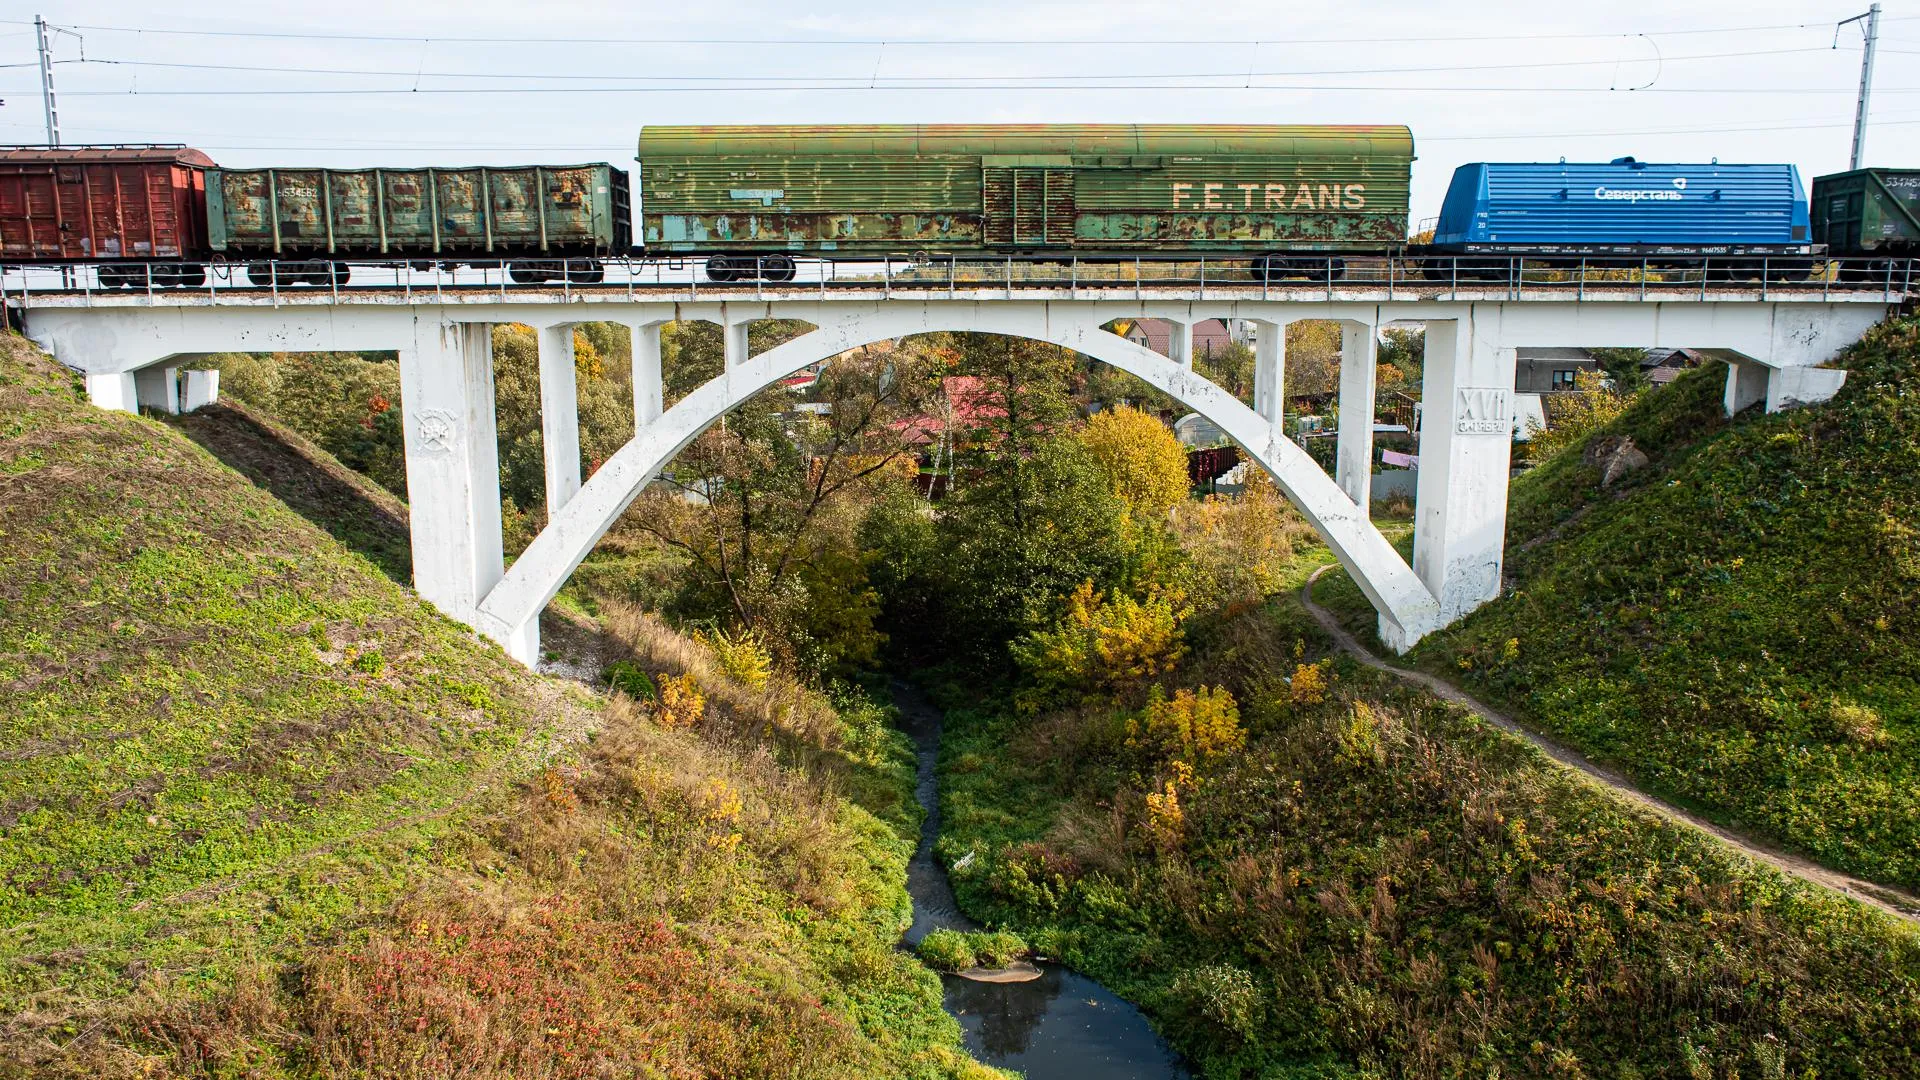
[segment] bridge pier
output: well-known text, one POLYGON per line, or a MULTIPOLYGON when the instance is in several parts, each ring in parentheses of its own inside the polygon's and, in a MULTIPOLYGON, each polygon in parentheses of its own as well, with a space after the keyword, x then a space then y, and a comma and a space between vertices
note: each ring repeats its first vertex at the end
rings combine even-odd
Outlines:
POLYGON ((1440 604, 1440 625, 1447 625, 1500 594, 1512 442, 1512 401, 1517 350, 1500 339, 1497 316, 1484 320, 1469 312, 1466 318, 1428 321, 1426 333, 1413 570, 1440 604))
POLYGON ((576 360, 573 323, 542 326, 537 332, 542 421, 542 438, 546 503, 549 514, 559 511, 581 487, 576 360))
POLYGON ((1370 516, 1370 490, 1371 486, 1378 329, 1373 323, 1343 319, 1336 445, 1336 481, 1363 514, 1370 516))
POLYGON ((411 529, 414 586, 421 596, 454 619, 480 628, 480 604, 504 574, 491 330, 489 322, 421 322, 413 346, 399 351, 404 412, 403 424, 411 529))

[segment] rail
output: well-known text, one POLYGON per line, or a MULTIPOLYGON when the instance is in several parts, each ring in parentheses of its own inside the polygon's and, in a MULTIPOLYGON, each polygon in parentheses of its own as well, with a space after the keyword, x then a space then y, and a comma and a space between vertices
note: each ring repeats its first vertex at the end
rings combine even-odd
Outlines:
POLYGON ((1920 259, 1779 257, 1530 258, 1481 256, 1102 256, 1098 257, 978 256, 913 253, 853 260, 803 260, 785 256, 733 261, 720 279, 711 278, 699 260, 636 258, 472 265, 394 261, 141 264, 12 264, 0 269, 0 301, 22 308, 40 301, 66 306, 95 302, 218 303, 224 298, 247 302, 328 302, 470 300, 540 293, 606 299, 686 296, 791 298, 803 292, 962 297, 1059 289, 1073 296, 1162 298, 1170 292, 1197 299, 1333 299, 1359 292, 1388 299, 1648 299, 1841 300, 1903 302, 1920 286, 1920 259))

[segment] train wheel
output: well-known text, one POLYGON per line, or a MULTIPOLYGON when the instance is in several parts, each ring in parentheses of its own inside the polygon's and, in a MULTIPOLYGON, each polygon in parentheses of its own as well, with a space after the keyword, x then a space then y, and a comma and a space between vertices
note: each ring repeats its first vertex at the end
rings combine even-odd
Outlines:
POLYGON ((715 282, 730 282, 736 280, 736 272, 733 260, 727 257, 715 255, 709 258, 706 264, 706 272, 709 279, 715 282))
POLYGON ((1789 283, 1805 281, 1811 276, 1813 265, 1812 260, 1790 259, 1773 259, 1768 262, 1766 269, 1766 280, 1772 283, 1789 283))
POLYGON ((540 284, 549 281, 549 274, 544 268, 544 264, 536 261, 516 261, 508 264, 507 271, 510 280, 517 284, 540 284))
POLYGON ((604 281, 604 265, 595 259, 574 259, 567 262, 565 274, 569 282, 580 284, 598 284, 604 281))
POLYGON ((785 255, 774 255, 760 259, 760 276, 771 282, 790 282, 795 279, 797 272, 797 264, 793 257, 785 255))
POLYGON ((130 282, 122 268, 110 266, 101 266, 96 269, 96 274, 99 285, 102 289, 113 289, 127 286, 130 282))
POLYGON ((174 285, 186 288, 200 288, 205 286, 207 278, 207 272, 204 266, 193 264, 180 264, 174 268, 174 285))
POLYGON ((246 272, 247 279, 250 285, 257 287, 267 287, 275 284, 275 268, 273 264, 267 263, 249 263, 246 272))

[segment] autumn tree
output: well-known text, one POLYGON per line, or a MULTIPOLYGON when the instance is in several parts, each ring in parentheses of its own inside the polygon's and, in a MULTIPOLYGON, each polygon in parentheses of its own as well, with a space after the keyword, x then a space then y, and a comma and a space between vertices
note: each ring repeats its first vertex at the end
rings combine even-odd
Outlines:
POLYGON ((1176 504, 1185 500, 1190 492, 1186 454, 1170 429, 1158 418, 1124 405, 1093 415, 1079 436, 1107 477, 1114 492, 1134 514, 1144 519, 1163 519, 1176 504))
MULTIPOLYGON (((523 324, 499 324, 493 330, 495 396, 502 495, 523 512, 545 505, 544 446, 537 331, 523 324)), ((609 331, 576 329, 573 334, 582 478, 588 477, 610 456, 633 437, 632 391, 630 365, 610 363, 594 341, 610 339, 609 331)))
POLYGON ((687 558, 688 573, 675 605, 683 619, 720 623, 760 635, 788 665, 830 675, 872 661, 879 641, 872 625, 880 607, 854 536, 862 504, 888 488, 903 486, 915 463, 891 424, 924 408, 931 389, 913 353, 882 344, 842 355, 825 366, 811 393, 820 411, 797 412, 787 391, 772 390, 756 396, 702 434, 662 474, 661 485, 643 497, 623 521, 687 558))

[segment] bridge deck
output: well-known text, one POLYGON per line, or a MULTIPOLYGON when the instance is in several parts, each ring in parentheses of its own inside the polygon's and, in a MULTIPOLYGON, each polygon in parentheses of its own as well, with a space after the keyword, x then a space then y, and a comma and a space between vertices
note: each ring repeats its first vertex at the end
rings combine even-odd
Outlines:
POLYGON ((1526 283, 1339 282, 1331 284, 1001 283, 891 282, 839 282, 774 284, 650 283, 632 282, 614 285, 526 285, 477 283, 267 287, 231 286, 198 289, 9 291, 3 300, 21 309, 43 308, 367 305, 375 306, 515 304, 756 301, 779 302, 949 299, 963 301, 1231 301, 1315 303, 1498 302, 1529 303, 1608 302, 1717 303, 1904 303, 1920 291, 1920 280, 1912 287, 1829 282, 1724 284, 1636 282, 1526 283))

